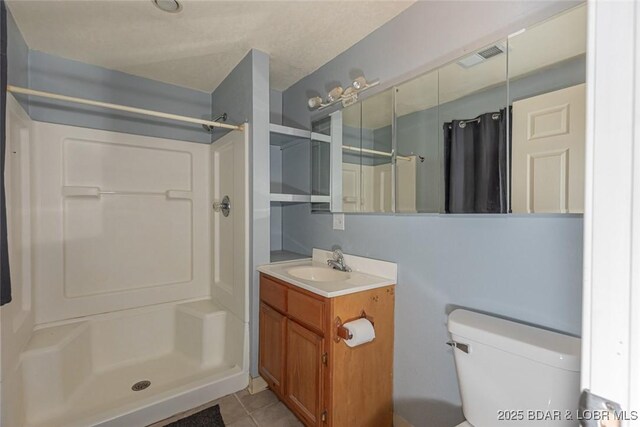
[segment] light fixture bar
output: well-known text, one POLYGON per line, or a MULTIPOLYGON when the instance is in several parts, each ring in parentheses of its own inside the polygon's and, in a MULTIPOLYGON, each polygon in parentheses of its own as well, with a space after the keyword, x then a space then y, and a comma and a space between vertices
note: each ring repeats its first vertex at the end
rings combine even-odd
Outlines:
POLYGON ((358 98, 358 94, 378 85, 380 82, 377 80, 368 84, 360 89, 357 89, 345 96, 344 94, 338 99, 332 102, 328 103, 323 103, 318 109, 319 111, 334 105, 339 102, 342 102, 344 106, 348 106, 350 104, 349 101, 354 101, 350 103, 353 103, 358 98))
POLYGON ((379 80, 376 80, 370 83, 363 77, 361 76, 356 78, 352 84, 344 90, 341 86, 337 86, 328 93, 327 100, 323 100, 320 96, 316 96, 309 98, 308 103, 310 109, 315 109, 322 110, 341 102, 344 107, 346 107, 356 102, 358 98, 358 94, 366 90, 379 84, 379 80))

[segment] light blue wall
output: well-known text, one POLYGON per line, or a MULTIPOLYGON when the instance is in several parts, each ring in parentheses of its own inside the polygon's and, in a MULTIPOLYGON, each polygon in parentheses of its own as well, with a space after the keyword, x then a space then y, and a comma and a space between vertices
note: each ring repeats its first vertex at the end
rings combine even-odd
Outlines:
MULTIPOLYGON (((329 249, 337 243, 348 253, 398 262, 399 273, 396 300, 394 373, 395 411, 416 426, 451 427, 463 420, 452 352, 444 343, 449 339, 446 327, 447 313, 459 306, 500 315, 572 334, 579 334, 581 329, 582 218, 578 216, 442 215, 346 215, 346 231, 333 231, 331 214, 311 214, 308 205, 293 205, 283 209, 283 248, 305 253, 314 247, 329 249)), ((435 2, 419 2, 318 70, 295 84, 283 93, 284 123, 309 127, 311 120, 321 116, 306 109, 306 98, 315 94, 325 94, 329 83, 339 81, 344 87, 354 75, 363 72, 369 78, 380 78, 382 82, 378 91, 440 65, 578 3, 525 1, 511 2, 435 2)))
POLYGON ((347 253, 398 262, 398 283, 396 293, 395 321, 394 390, 396 411, 416 426, 453 426, 462 420, 453 356, 445 343, 448 339, 446 325, 447 315, 454 307, 463 307, 495 314, 578 335, 581 325, 582 219, 575 217, 549 217, 481 215, 474 216, 438 215, 385 216, 379 215, 346 215, 344 231, 333 231, 331 214, 309 214, 309 206, 297 205, 283 209, 284 245, 286 249, 305 253, 314 247, 329 249, 337 243, 347 253))
MULTIPOLYGON (((9 9, 7 7, 7 58, 8 62, 7 67, 7 74, 9 84, 22 87, 28 87, 28 55, 29 51, 20 31, 15 22, 9 9)), ((24 97, 17 97, 24 109, 28 109, 27 99, 24 97)))
MULTIPOLYGON (((253 87, 251 86, 253 70, 253 57, 252 52, 249 52, 214 91, 211 95, 212 118, 227 112, 228 117, 227 122, 232 123, 238 123, 251 122, 253 110, 252 112, 253 87)), ((215 130, 212 135, 212 141, 214 142, 229 131, 222 130, 215 130)))
MULTIPOLYGON (((33 89, 147 109, 206 119, 210 118, 211 108, 211 94, 160 82, 32 50, 29 53, 29 86, 33 89)), ((202 143, 210 143, 211 136, 199 125, 193 125, 179 122, 79 105, 32 97, 30 101, 30 114, 33 120, 83 127, 202 143)))
MULTIPOLYGON (((267 54, 254 49, 249 52, 212 94, 212 110, 215 115, 225 112, 229 114, 229 121, 235 123, 248 122, 249 128, 250 160, 252 166, 250 170, 251 220, 251 263, 250 278, 251 288, 250 292, 251 364, 251 376, 257 376, 258 342, 259 277, 256 270, 256 266, 270 262, 270 195, 269 164, 270 152, 269 137, 270 101, 269 78, 269 58, 267 54)), ((214 134, 214 141, 224 134, 217 130, 214 134)))
POLYGON ((283 107, 282 100, 282 92, 276 90, 271 88, 270 93, 270 123, 278 124, 282 124, 282 111, 283 107))

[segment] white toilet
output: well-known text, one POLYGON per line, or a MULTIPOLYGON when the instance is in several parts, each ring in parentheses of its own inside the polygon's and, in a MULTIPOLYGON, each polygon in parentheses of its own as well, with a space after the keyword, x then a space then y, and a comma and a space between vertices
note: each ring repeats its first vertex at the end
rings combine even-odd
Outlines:
POLYGON ((449 315, 448 326, 452 339, 449 343, 453 348, 463 410, 466 421, 456 427, 494 427, 499 426, 540 427, 544 426, 563 427, 574 427, 579 423, 576 419, 580 389, 579 385, 580 367, 580 339, 562 334, 457 308, 449 315))

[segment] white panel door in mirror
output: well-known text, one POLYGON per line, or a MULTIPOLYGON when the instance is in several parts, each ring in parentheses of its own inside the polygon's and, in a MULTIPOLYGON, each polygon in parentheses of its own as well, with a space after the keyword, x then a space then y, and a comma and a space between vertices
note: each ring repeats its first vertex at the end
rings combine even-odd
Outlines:
POLYGON ((513 102, 512 209, 514 213, 582 213, 584 209, 585 117, 585 83, 571 87, 513 102))
POLYGON ((360 194, 360 165, 349 163, 343 163, 342 173, 343 191, 343 212, 359 212, 360 210, 361 199, 360 194))

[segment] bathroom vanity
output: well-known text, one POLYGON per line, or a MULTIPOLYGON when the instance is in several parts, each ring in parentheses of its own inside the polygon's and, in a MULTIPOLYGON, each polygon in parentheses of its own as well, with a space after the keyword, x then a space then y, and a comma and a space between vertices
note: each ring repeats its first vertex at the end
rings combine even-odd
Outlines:
POLYGON ((269 264, 260 267, 260 323, 259 372, 276 395, 308 426, 392 426, 393 410, 392 396, 395 288, 397 266, 392 263, 345 255, 345 262, 354 271, 344 272, 328 268, 327 261, 333 253, 314 249, 312 259, 269 264), (375 335, 374 340, 351 348, 345 341, 349 333, 342 325, 363 317, 373 324, 375 335))

